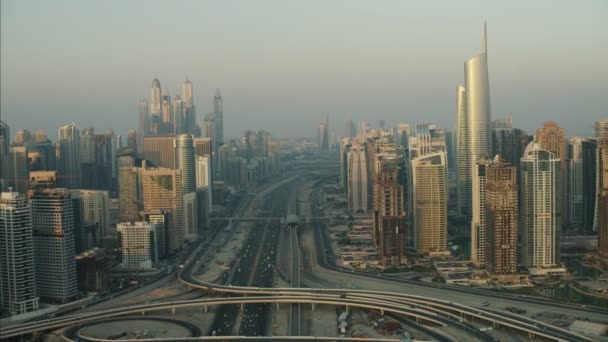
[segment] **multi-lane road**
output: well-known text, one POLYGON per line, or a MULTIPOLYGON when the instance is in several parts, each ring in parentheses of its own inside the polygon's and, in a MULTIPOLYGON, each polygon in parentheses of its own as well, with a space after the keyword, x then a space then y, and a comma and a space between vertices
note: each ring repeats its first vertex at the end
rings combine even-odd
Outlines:
MULTIPOLYGON (((490 340, 490 336, 477 332, 467 321, 473 319, 485 322, 496 327, 505 327, 521 333, 558 341, 589 341, 589 339, 566 330, 521 316, 490 309, 470 306, 436 298, 399 292, 329 288, 300 288, 298 235, 294 227, 290 232, 292 255, 291 288, 271 288, 272 276, 272 267, 277 238, 272 236, 282 227, 276 225, 257 223, 241 253, 241 257, 231 278, 224 284, 214 284, 201 281, 193 275, 201 265, 196 261, 206 253, 207 241, 198 247, 194 256, 187 259, 177 278, 186 286, 214 292, 225 296, 190 300, 129 306, 61 317, 9 327, 0 331, 0 337, 4 338, 37 332, 41 332, 82 323, 134 314, 163 311, 173 312, 181 308, 194 307, 205 308, 216 305, 223 305, 217 313, 219 323, 225 318, 223 308, 232 308, 233 312, 243 311, 239 322, 236 315, 229 325, 220 329, 215 325, 215 335, 229 335, 235 333, 235 322, 240 326, 238 333, 250 336, 258 336, 266 334, 268 307, 269 303, 284 303, 306 305, 313 309, 315 305, 336 305, 365 308, 400 315, 416 321, 437 326, 454 325, 479 340, 490 340)), ((347 271, 328 262, 330 251, 326 248, 322 228, 315 224, 314 230, 316 237, 318 263, 328 272, 339 274, 349 273, 351 277, 369 278, 376 277, 384 282, 404 281, 347 271)), ((290 334, 300 334, 300 316, 291 312, 290 334)), ((489 298, 503 294, 472 293, 467 295, 489 298)), ((434 288, 438 291, 456 291, 454 288, 434 288)), ((585 308, 601 314, 604 308, 585 308)), ((258 194, 260 200, 270 193, 263 192, 258 194)), ((278 205, 277 210, 286 210, 278 205)), ((546 303, 550 306, 556 303, 546 303)))

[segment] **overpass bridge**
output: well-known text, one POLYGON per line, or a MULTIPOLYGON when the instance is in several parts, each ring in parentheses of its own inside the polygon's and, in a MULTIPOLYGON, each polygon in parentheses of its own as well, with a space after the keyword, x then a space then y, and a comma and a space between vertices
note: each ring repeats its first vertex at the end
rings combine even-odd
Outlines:
POLYGON ((303 224, 325 222, 332 218, 328 216, 300 216, 291 214, 284 217, 213 217, 209 219, 212 222, 228 222, 228 224, 232 224, 232 222, 279 222, 282 224, 303 224))

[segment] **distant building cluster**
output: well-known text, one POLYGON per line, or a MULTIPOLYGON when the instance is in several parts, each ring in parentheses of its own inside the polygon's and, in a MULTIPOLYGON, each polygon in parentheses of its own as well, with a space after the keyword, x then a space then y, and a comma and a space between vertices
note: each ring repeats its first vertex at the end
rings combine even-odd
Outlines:
POLYGON ((224 193, 243 191, 263 180, 280 173, 280 146, 267 131, 247 131, 239 141, 224 142, 223 105, 219 89, 213 98, 213 111, 204 118, 202 128, 196 122, 192 83, 187 80, 182 85, 182 96, 171 97, 168 90, 162 90, 157 79, 152 82, 149 99, 139 101, 139 130, 128 130, 126 144, 112 130, 99 134, 92 127, 79 130, 74 123, 59 128, 57 141, 53 144, 44 131, 37 131, 33 134, 24 129, 17 132, 12 141, 9 126, 0 120, 0 189, 2 193, 0 215, 0 284, 2 317, 23 314, 39 309, 39 302, 62 304, 80 298, 87 292, 108 292, 114 284, 110 273, 115 266, 124 271, 154 271, 163 259, 181 250, 187 242, 196 240, 209 229, 214 203, 221 204, 224 200, 224 193))

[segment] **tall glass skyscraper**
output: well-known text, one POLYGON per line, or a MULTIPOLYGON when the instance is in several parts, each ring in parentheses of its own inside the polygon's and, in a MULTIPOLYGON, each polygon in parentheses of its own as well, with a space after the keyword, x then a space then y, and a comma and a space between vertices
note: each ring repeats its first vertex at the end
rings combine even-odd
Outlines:
POLYGON ((487 32, 486 27, 484 23, 483 44, 482 51, 465 62, 465 87, 459 86, 457 90, 457 140, 459 183, 458 190, 459 208, 462 215, 471 216, 471 185, 472 170, 477 160, 491 157, 491 121, 490 98, 489 79, 487 59, 487 32))
POLYGON ((221 94, 218 88, 214 97, 213 115, 215 123, 215 137, 217 140, 217 146, 220 146, 224 144, 224 138, 223 115, 223 102, 221 94))
POLYGON ((59 139, 58 143, 59 147, 59 158, 57 167, 58 175, 58 186, 68 188, 75 189, 80 187, 81 159, 81 143, 80 134, 74 123, 64 126, 59 129, 59 139))

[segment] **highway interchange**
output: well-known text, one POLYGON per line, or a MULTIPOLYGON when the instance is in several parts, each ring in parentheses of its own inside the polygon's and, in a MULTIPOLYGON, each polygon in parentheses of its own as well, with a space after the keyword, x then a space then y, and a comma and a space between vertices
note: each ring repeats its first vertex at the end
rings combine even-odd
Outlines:
MULTIPOLYGON (((313 310, 316 305, 334 305, 365 308, 399 316, 409 320, 414 324, 437 326, 452 325, 467 333, 476 340, 494 340, 491 335, 481 332, 469 323, 473 320, 483 321, 495 327, 506 327, 525 335, 558 341, 589 341, 589 339, 566 330, 529 318, 494 309, 470 306, 432 296, 432 292, 452 293, 490 300, 498 298, 519 303, 539 304, 550 308, 571 310, 606 318, 608 314, 607 308, 588 307, 536 298, 445 285, 424 283, 415 280, 397 279, 366 272, 347 270, 333 263, 334 256, 327 246, 327 238, 321 223, 309 224, 314 233, 318 266, 328 274, 345 275, 354 279, 359 278, 428 288, 429 295, 423 296, 402 292, 355 289, 300 287, 300 258, 298 238, 298 230, 310 228, 293 226, 286 228, 274 221, 256 223, 234 264, 217 283, 203 282, 194 276, 201 268, 200 260, 205 260, 218 232, 213 232, 206 237, 185 262, 178 276, 179 282, 193 289, 199 289, 211 296, 198 299, 135 305, 70 315, 3 328, 0 332, 0 337, 5 338, 53 330, 103 319, 163 312, 173 313, 180 308, 199 307, 203 310, 221 304, 216 313, 216 318, 204 339, 231 335, 252 336, 265 336, 268 330, 270 305, 290 304, 290 337, 281 337, 284 341, 301 335, 300 323, 301 319, 300 311, 307 307, 313 310), (278 233, 279 229, 289 229, 290 244, 292 252, 291 261, 290 287, 273 288, 272 276, 278 233)), ((271 216, 286 215, 285 198, 292 183, 303 180, 297 177, 290 177, 243 201, 237 211, 241 211, 247 206, 263 204, 271 216)), ((313 211, 318 210, 313 204, 313 211)))

